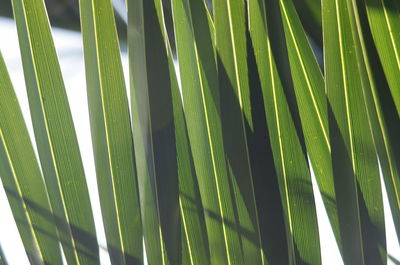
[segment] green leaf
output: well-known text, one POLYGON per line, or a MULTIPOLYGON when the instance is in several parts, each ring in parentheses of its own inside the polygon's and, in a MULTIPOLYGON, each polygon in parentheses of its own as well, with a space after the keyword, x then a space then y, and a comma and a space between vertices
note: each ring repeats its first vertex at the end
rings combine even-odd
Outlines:
POLYGON ((45 8, 44 2, 40 0, 33 1, 19 0, 13 0, 14 17, 16 21, 27 89, 32 118, 40 159, 50 201, 55 217, 60 238, 68 264, 99 264, 98 247, 93 218, 86 181, 79 149, 65 89, 55 49, 45 8))
POLYGON ((262 140, 259 133, 267 135, 265 125, 260 126, 259 119, 265 120, 263 116, 253 110, 262 111, 263 105, 261 101, 256 98, 256 89, 250 89, 250 81, 253 86, 257 85, 258 78, 257 74, 250 73, 253 79, 249 80, 249 72, 248 65, 255 67, 254 59, 250 62, 247 58, 252 51, 251 46, 248 46, 249 39, 246 27, 246 12, 245 3, 240 1, 215 1, 214 6, 214 14, 217 57, 217 64, 221 103, 221 116, 225 150, 231 178, 238 183, 235 192, 240 225, 250 230, 253 235, 253 240, 242 240, 243 245, 244 259, 249 260, 256 264, 264 263, 265 253, 258 254, 262 247, 259 223, 259 217, 264 211, 261 206, 256 207, 255 198, 263 198, 261 189, 255 192, 254 183, 265 183, 262 179, 272 171, 260 166, 260 157, 267 159, 264 152, 260 152, 259 146, 264 146, 266 152, 268 145, 255 142, 262 140))
POLYGON ((382 197, 378 163, 364 99, 363 90, 367 89, 365 79, 366 72, 363 60, 357 31, 354 11, 356 7, 352 1, 323 0, 324 55, 325 59, 326 87, 331 110, 330 124, 331 130, 331 141, 334 170, 338 170, 341 174, 337 176, 337 181, 341 181, 341 192, 340 197, 354 215, 352 219, 346 222, 346 229, 342 229, 343 248, 351 248, 354 254, 350 256, 343 256, 344 262, 348 264, 386 264, 386 244, 382 197), (349 189, 356 190, 353 196, 349 189))
MULTIPOLYGON (((149 115, 147 108, 153 111, 148 119, 153 120, 152 124, 158 128, 164 125, 164 114, 173 115, 169 120, 174 123, 167 126, 174 126, 174 139, 162 140, 167 143, 175 143, 175 146, 162 147, 166 150, 176 150, 176 161, 170 157, 170 153, 165 154, 170 160, 163 159, 160 155, 160 140, 154 150, 154 157, 162 163, 168 162, 171 166, 177 166, 177 173, 179 184, 179 192, 172 187, 168 190, 164 189, 169 186, 161 179, 157 180, 159 189, 162 193, 159 198, 161 221, 163 229, 163 238, 158 239, 159 244, 165 243, 165 249, 153 249, 147 256, 155 264, 161 253, 161 260, 166 250, 171 264, 205 264, 209 263, 208 243, 205 228, 203 211, 188 140, 181 99, 170 46, 160 12, 160 2, 156 2, 155 6, 145 6, 148 15, 145 21, 140 21, 144 18, 139 14, 134 15, 132 11, 142 9, 141 3, 136 2, 133 8, 129 5, 130 22, 136 33, 140 31, 140 35, 129 32, 132 91, 132 114, 134 122, 134 133, 139 141, 143 140, 141 133, 147 135, 146 120, 143 115, 149 115), (168 218, 171 214, 169 204, 172 196, 179 195, 179 203, 181 223, 182 243, 182 259, 177 261, 180 257, 179 248, 173 249, 174 245, 178 247, 176 231, 171 231, 168 218), (159 92, 156 91, 162 88, 166 96, 160 101, 159 92), (140 45, 146 41, 153 45, 147 49, 140 45), (159 80, 163 86, 153 82, 147 82, 147 78, 153 80, 159 80), (148 65, 150 71, 143 73, 143 65, 148 65), (155 72, 151 70, 156 66, 164 70, 155 72), (169 69, 168 77, 164 71, 169 69), (134 96, 138 96, 141 100, 137 100, 134 96), (169 81, 170 87, 165 86, 169 81), (143 118, 138 121, 138 117, 143 118), (164 242, 160 241, 164 238, 164 242)), ((154 232, 149 227, 147 244, 151 247, 157 239, 150 238, 154 232)), ((143 152, 142 146, 136 147, 137 154, 143 152)), ((154 135, 150 141, 159 139, 155 130, 154 135)), ((148 217, 152 210, 149 208, 145 213, 148 217)), ((168 181, 169 177, 164 179, 168 181)))
MULTIPOLYGON (((309 43, 293 4, 292 0, 280 0, 281 11, 283 20, 294 87, 296 97, 308 154, 310 159, 328 216, 338 245, 341 252, 347 252, 347 249, 342 247, 342 241, 340 231, 340 224, 339 220, 346 220, 349 214, 346 208, 337 204, 337 197, 331 157, 331 146, 329 137, 328 114, 327 102, 325 92, 325 82, 317 61, 309 43)), ((351 253, 346 253, 343 255, 351 255, 351 253)))
MULTIPOLYGON (((172 92, 174 113, 175 129, 177 152, 179 180, 179 200, 181 212, 181 216, 184 235, 182 244, 187 246, 188 257, 187 262, 182 256, 182 264, 210 264, 210 253, 204 216, 204 209, 202 204, 192 155, 192 151, 190 148, 181 95, 179 89, 177 80, 173 78, 172 87, 172 92)), ((169 66, 172 73, 175 73, 172 57, 169 56, 169 66)))
POLYGON ((397 33, 400 32, 400 5, 398 1, 394 0, 364 0, 366 7, 370 27, 379 56, 396 106, 399 117, 400 115, 400 77, 399 79, 400 71, 400 35, 397 33))
MULTIPOLYGON (((184 232, 186 224, 193 225, 186 218, 181 221, 182 203, 180 199, 180 190, 182 186, 181 177, 192 178, 191 173, 185 176, 188 164, 181 159, 185 155, 180 142, 177 131, 184 129, 179 121, 175 121, 175 112, 182 108, 181 103, 176 99, 178 86, 172 58, 171 49, 165 29, 161 0, 153 1, 129 1, 128 6, 129 32, 128 30, 131 89, 132 119, 141 203, 142 219, 147 256, 149 264, 180 264, 182 259, 182 237, 180 233, 184 232)), ((197 215, 198 211, 192 214, 197 215)))
MULTIPOLYGON (((284 209, 289 251, 289 260, 294 264, 321 264, 317 222, 311 180, 306 157, 303 152, 290 112, 284 89, 280 81, 268 36, 267 21, 267 15, 264 3, 260 1, 249 2, 249 27, 262 88, 269 134, 271 141, 273 155, 284 209)), ((266 255, 268 261, 268 249, 266 255)))
POLYGON ((91 122, 91 127, 100 199, 108 248, 112 264, 143 264, 143 251, 141 221, 138 188, 137 184, 133 142, 130 121, 129 108, 114 16, 111 1, 107 0, 96 1, 86 0, 80 0, 82 31, 84 46, 89 107, 91 122))
MULTIPOLYGON (((187 121, 188 131, 191 148, 193 152, 194 163, 198 179, 201 196, 206 213, 206 219, 207 231, 210 244, 211 264, 229 264, 229 259, 227 255, 228 237, 232 232, 231 228, 227 227, 226 220, 231 220, 225 215, 226 208, 223 208, 221 198, 217 196, 222 193, 219 188, 218 183, 218 178, 226 178, 227 174, 224 159, 221 135, 220 121, 217 118, 216 108, 212 101, 210 87, 204 88, 200 80, 199 67, 209 67, 208 77, 202 70, 204 77, 211 81, 203 84, 215 85, 217 82, 212 45, 207 22, 204 18, 205 13, 205 9, 201 2, 198 11, 199 15, 198 20, 202 19, 204 30, 203 40, 204 45, 195 46, 191 17, 191 8, 188 1, 173 0, 173 14, 177 48, 177 52, 182 86, 182 95, 184 103, 184 113, 187 121), (204 64, 198 57, 200 53, 195 47, 198 47, 204 53, 208 55, 209 64, 206 66, 200 66, 204 64), (211 123, 214 127, 211 129, 211 123), (208 100, 204 99, 208 96, 208 100)), ((229 199, 226 203, 231 207, 231 202, 229 199)))
POLYGON ((365 82, 368 82, 368 85, 364 86, 364 95, 376 149, 381 167, 385 183, 391 211, 393 217, 398 239, 400 238, 400 171, 400 162, 396 148, 397 137, 391 137, 396 134, 396 126, 399 122, 398 116, 394 108, 389 110, 391 112, 389 116, 386 109, 391 103, 380 95, 385 88, 389 92, 388 86, 385 79, 381 64, 374 46, 370 30, 368 24, 366 10, 363 8, 359 8, 359 14, 357 22, 357 27, 360 39, 362 52, 366 69, 365 82))
MULTIPOLYGON (((48 199, 47 193, 43 179, 25 123, 1 53, 0 54, 0 89, 1 93, 0 104, 0 175, 22 240, 29 259, 32 264, 62 264, 61 253, 58 244, 58 238, 56 230, 55 222, 48 199)), ((0 264, 6 264, 3 254, 0 247, 0 264)))
MULTIPOLYGON (((259 235, 258 223, 251 180, 251 176, 244 137, 244 129, 241 119, 232 128, 230 142, 237 140, 228 150, 223 133, 221 118, 220 100, 219 89, 212 35, 213 25, 204 2, 198 1, 174 1, 174 21, 178 58, 182 84, 182 92, 189 135, 191 145, 203 203, 206 210, 206 222, 211 254, 211 264, 240 264, 245 260, 255 264, 261 264, 262 260, 261 245, 259 235), (234 154, 234 151, 238 151, 234 161, 228 154, 234 154), (230 160, 227 168, 225 163, 226 159, 230 160), (204 178, 211 175, 214 179, 210 178, 204 178), (226 157, 224 151, 229 152, 226 157)), ((231 113, 234 118, 243 118, 239 108, 239 113, 231 113)))
MULTIPOLYGON (((135 154, 137 169, 140 198, 142 225, 147 258, 149 264, 161 264, 166 265, 165 256, 165 250, 161 236, 160 221, 158 210, 158 200, 156 191, 155 172, 152 137, 150 114, 148 84, 146 61, 147 61, 145 39, 149 34, 145 35, 145 2, 132 0, 127 1, 128 9, 128 43, 131 89, 131 113, 135 154)), ((158 26, 155 15, 152 14, 152 17, 146 16, 146 25, 150 19, 153 23, 154 27, 158 26)), ((150 6, 152 1, 147 1, 150 6)), ((160 50, 154 49, 155 53, 160 50)), ((155 12, 153 6, 151 11, 155 12)), ((150 41, 148 45, 153 44, 150 41)))

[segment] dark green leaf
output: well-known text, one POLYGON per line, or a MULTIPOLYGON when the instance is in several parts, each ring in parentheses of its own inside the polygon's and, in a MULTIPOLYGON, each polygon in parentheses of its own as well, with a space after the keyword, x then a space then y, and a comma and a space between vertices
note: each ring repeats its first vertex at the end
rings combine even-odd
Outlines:
POLYGON ((400 29, 400 3, 396 0, 364 0, 366 7, 371 30, 378 53, 386 75, 399 116, 400 116, 400 53, 400 29))
POLYGON ((386 264, 386 244, 382 197, 378 163, 364 99, 363 90, 368 85, 365 81, 366 72, 362 56, 356 24, 353 1, 324 0, 323 5, 324 54, 325 62, 326 86, 331 112, 330 121, 332 154, 334 169, 341 174, 336 175, 341 193, 338 197, 354 216, 346 222, 346 226, 341 231, 345 249, 352 250, 353 255, 343 256, 344 262, 348 264, 386 264))
MULTIPOLYGON (((272 149, 282 202, 285 212, 286 231, 288 240, 289 260, 295 264, 321 264, 317 222, 311 180, 306 158, 303 153, 299 138, 297 134, 281 82, 277 70, 268 37, 267 22, 267 15, 264 2, 256 1, 249 4, 249 26, 261 83, 264 101, 269 134, 271 141, 272 149)), ((268 261, 268 249, 266 255, 268 261)))

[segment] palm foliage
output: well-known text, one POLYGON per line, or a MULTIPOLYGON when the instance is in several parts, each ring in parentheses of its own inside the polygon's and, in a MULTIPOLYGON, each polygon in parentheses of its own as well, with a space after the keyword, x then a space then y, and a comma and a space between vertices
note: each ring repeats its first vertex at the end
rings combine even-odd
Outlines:
MULTIPOLYGON (((144 264, 144 255, 149 265, 321 264, 320 236, 311 177, 315 176, 339 250, 345 264, 373 265, 384 264, 393 258, 387 251, 382 188, 385 184, 398 239, 400 236, 400 78, 400 6, 396 0, 324 0, 320 1, 290 0, 127 0, 127 42, 129 57, 129 96, 123 71, 117 27, 111 0, 79 0, 79 6, 91 132, 101 210, 111 264, 144 264)), ((38 154, 37 158, 3 59, 0 55, 0 176, 29 261, 33 264, 62 264, 62 254, 68 264, 100 264, 99 250, 89 194, 69 104, 43 0, 12 0, 13 12, 17 27, 27 92, 38 154)), ((0 264, 6 263, 0 251, 0 264)))

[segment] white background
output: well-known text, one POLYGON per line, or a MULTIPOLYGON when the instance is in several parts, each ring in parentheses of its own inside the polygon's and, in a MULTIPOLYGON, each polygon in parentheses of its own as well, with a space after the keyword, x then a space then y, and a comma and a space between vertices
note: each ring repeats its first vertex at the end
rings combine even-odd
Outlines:
MULTIPOLYGON (((96 228, 100 249, 101 265, 110 264, 106 249, 105 237, 102 224, 93 157, 87 105, 85 77, 81 37, 79 33, 54 28, 53 35, 62 70, 79 143, 88 184, 93 210, 95 217, 96 228)), ((10 19, 0 18, 0 49, 5 60, 25 118, 33 142, 34 141, 33 132, 30 116, 18 43, 18 39, 14 22, 10 19)), ((0 244, 10 265, 22 265, 29 264, 16 226, 3 188, 0 184, 0 244)), ((343 265, 322 201, 321 196, 316 187, 314 176, 313 181, 317 207, 319 230, 320 230, 322 259, 324 265, 343 265)), ((385 190, 384 199, 388 253, 400 261, 400 250, 391 217, 385 190)), ((125 73, 127 70, 127 55, 122 53, 125 73)), ((389 265, 394 264, 389 261, 389 265)))

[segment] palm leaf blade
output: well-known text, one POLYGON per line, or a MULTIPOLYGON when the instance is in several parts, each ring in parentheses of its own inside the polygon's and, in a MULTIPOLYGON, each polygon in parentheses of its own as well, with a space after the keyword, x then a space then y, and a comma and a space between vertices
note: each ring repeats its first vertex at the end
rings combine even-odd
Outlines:
POLYGON ((385 183, 391 211, 394 221, 396 231, 399 239, 400 231, 400 200, 399 196, 400 188, 400 177, 399 172, 400 166, 400 162, 396 148, 397 140, 395 136, 399 130, 398 123, 400 122, 399 117, 396 113, 394 105, 382 96, 383 89, 389 90, 382 70, 382 66, 374 47, 371 35, 368 26, 366 10, 361 7, 356 18, 357 25, 361 46, 361 51, 364 58, 365 70, 364 80, 365 86, 363 86, 364 95, 372 131, 375 145, 382 171, 385 183), (384 87, 380 92, 378 87, 384 87), (386 105, 381 105, 383 101, 386 105))
POLYGON ((83 38, 85 51, 88 97, 92 126, 92 134, 95 153, 100 196, 109 252, 113 264, 143 264, 143 258, 140 210, 134 159, 133 154, 133 143, 130 125, 129 109, 124 78, 123 74, 115 23, 112 6, 109 1, 84 1, 80 2, 83 38))
POLYGON ((281 82, 277 70, 268 37, 267 20, 265 6, 258 1, 249 4, 249 18, 250 32, 255 53, 263 94, 267 121, 271 142, 275 166, 277 172, 280 191, 281 191, 282 202, 285 212, 286 231, 288 239, 289 261, 298 264, 305 262, 309 264, 321 264, 317 223, 309 169, 307 167, 307 162, 302 150, 299 138, 296 132, 281 82), (299 231, 307 231, 304 235, 299 231))
MULTIPOLYGON (((353 248, 355 255, 351 256, 343 256, 345 263, 374 264, 386 264, 386 258, 380 252, 386 252, 384 217, 378 165, 363 95, 363 75, 365 71, 363 64, 358 63, 360 52, 360 45, 355 26, 355 19, 351 1, 325 1, 323 10, 324 32, 326 85, 329 102, 332 109, 331 128, 337 125, 337 132, 332 133, 332 153, 334 166, 338 160, 348 159, 347 167, 343 162, 342 169, 348 167, 346 175, 348 180, 347 187, 356 190, 355 195, 344 203, 351 207, 355 215, 352 221, 348 220, 348 229, 342 229, 342 235, 347 247, 353 248), (355 70, 354 75, 349 73, 355 70), (341 144, 343 149, 339 150, 341 144)), ((341 196, 350 196, 350 193, 343 192, 341 196)))
MULTIPOLYGON (((0 163, 0 168, 2 180, 12 211, 29 259, 32 263, 43 264, 54 264, 61 263, 61 254, 58 245, 58 236, 56 231, 55 220, 52 215, 51 208, 47 197, 47 193, 29 135, 15 94, 2 57, 0 52, 0 88, 2 96, 0 102, 0 112, 2 116, 0 120, 0 152, 1 156, 0 163)), ((3 260, 2 254, 0 259, 3 260)))
POLYGON ((68 102, 51 34, 44 3, 40 1, 30 1, 14 0, 13 7, 19 39, 29 100, 37 145, 51 205, 55 216, 59 234, 67 260, 71 264, 95 264, 99 263, 98 248, 93 217, 82 163, 68 102))
POLYGON ((398 33, 400 30, 400 6, 398 2, 393 0, 364 0, 370 25, 375 44, 383 66, 397 110, 399 117, 400 115, 400 82, 399 78, 400 70, 400 37, 398 33))
POLYGON ((128 16, 133 31, 128 32, 131 82, 132 119, 142 210, 142 218, 147 256, 150 264, 180 264, 182 257, 182 238, 185 229, 182 225, 181 213, 185 211, 181 205, 179 188, 183 188, 180 179, 185 177, 190 178, 191 173, 185 172, 187 164, 182 159, 182 141, 176 137, 185 128, 181 121, 177 121, 174 115, 181 107, 176 97, 178 86, 169 43, 165 27, 161 1, 131 1, 128 5, 128 16))

